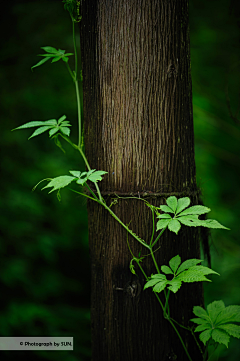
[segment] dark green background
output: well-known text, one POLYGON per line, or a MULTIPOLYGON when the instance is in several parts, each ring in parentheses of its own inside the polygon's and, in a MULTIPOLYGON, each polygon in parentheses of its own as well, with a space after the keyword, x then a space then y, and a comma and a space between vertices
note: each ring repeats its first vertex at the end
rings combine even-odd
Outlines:
MULTIPOLYGON (((9 132, 14 128, 30 120, 46 120, 66 114, 72 125, 72 138, 77 140, 76 109, 74 86, 62 62, 53 64, 49 62, 31 72, 30 68, 40 60, 36 55, 42 52, 39 47, 52 46, 72 52, 71 21, 60 0, 42 1, 10 1, 1 10, 1 66, 0 70, 1 90, 1 206, 0 229, 1 233, 0 248, 0 336, 74 336, 74 352, 1 352, 1 360, 15 360, 22 356, 27 360, 90 361, 90 264, 88 250, 86 200, 68 191, 62 192, 62 202, 59 203, 54 193, 49 195, 39 187, 34 193, 30 191, 41 179, 66 174, 69 169, 85 169, 79 158, 67 145, 65 155, 44 135, 28 140, 32 130, 9 132)), ((196 159, 198 184, 201 188, 205 204, 212 209, 209 217, 217 219, 232 231, 213 231, 211 241, 212 268, 222 275, 212 277, 213 283, 205 285, 205 303, 223 299, 226 305, 240 304, 240 243, 239 234, 240 204, 239 199, 240 153, 240 122, 232 120, 226 101, 226 86, 228 82, 232 113, 236 112, 239 104, 240 26, 240 1, 190 0, 191 49, 196 159)), ((225 347, 220 347, 220 360, 240 360, 239 340, 233 338, 227 351, 225 347)))

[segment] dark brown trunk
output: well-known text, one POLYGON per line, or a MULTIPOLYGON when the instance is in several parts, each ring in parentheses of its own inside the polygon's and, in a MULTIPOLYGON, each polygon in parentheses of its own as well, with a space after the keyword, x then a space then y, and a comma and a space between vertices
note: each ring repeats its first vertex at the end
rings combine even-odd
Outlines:
MULTIPOLYGON (((195 172, 192 105, 188 18, 188 0, 84 0, 82 4, 81 32, 86 155, 92 168, 109 172, 99 184, 109 206, 116 193, 126 196, 131 194, 144 196, 151 204, 158 205, 165 202, 166 195, 189 196, 196 205, 197 195, 195 172)), ((149 289, 132 298, 129 286, 134 278, 129 269, 131 257, 127 244, 127 233, 105 209, 92 201, 88 202, 89 221, 89 238, 92 266, 92 299, 91 308, 92 330, 92 360, 143 361, 188 360, 185 352, 172 326, 163 317, 162 310, 153 292, 149 289), (124 288, 123 292, 115 288, 124 288)), ((172 257, 179 254, 183 261, 189 258, 200 258, 199 234, 197 229, 189 229, 182 227, 178 236, 166 231, 156 246, 161 248, 155 253, 159 266, 167 264, 172 257)), ((150 209, 139 199, 119 199, 112 209, 125 224, 146 241, 150 241, 152 229, 152 217, 150 209)), ((186 327, 194 306, 203 303, 202 288, 201 284, 187 284, 175 295, 171 292, 170 299, 171 316, 186 327)), ((190 332, 178 328, 194 361, 201 360, 201 355, 190 332)), ((141 250, 143 256, 148 253, 134 238, 128 237, 131 249, 136 257, 141 250)), ((157 273, 151 258, 147 257, 141 264, 146 274, 157 273)), ((143 288, 145 280, 136 264, 138 279, 143 288)))

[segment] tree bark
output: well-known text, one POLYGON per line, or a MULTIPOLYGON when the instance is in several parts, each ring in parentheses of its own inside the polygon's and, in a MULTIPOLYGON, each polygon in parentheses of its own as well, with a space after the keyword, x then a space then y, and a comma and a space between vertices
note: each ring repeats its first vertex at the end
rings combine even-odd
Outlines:
MULTIPOLYGON (((86 155, 92 168, 109 172, 99 186, 109 206, 115 197, 114 192, 124 197, 133 195, 145 197, 153 205, 163 204, 167 195, 190 196, 193 205, 198 202, 195 172, 194 147, 188 16, 188 0, 87 0, 82 2, 81 41, 84 98, 85 146, 86 155)), ((89 225, 89 239, 92 268, 92 298, 91 305, 92 339, 92 360, 141 361, 187 360, 187 356, 173 328, 163 316, 162 310, 154 294, 150 289, 143 291, 145 280, 136 264, 136 278, 130 273, 129 264, 132 257, 127 244, 127 233, 107 211, 94 202, 88 202, 89 225), (133 280, 141 284, 140 294, 131 294, 133 280)), ((170 259, 179 254, 183 261, 189 258, 200 258, 199 234, 198 229, 182 227, 178 236, 166 230, 155 248, 159 248, 155 255, 159 266, 168 264, 170 259)), ((151 210, 139 199, 119 199, 111 208, 123 222, 144 240, 150 241, 153 226, 151 210)), ((171 317, 181 324, 188 326, 193 306, 203 304, 202 284, 184 284, 176 295, 170 294, 170 307, 171 317)), ((202 359, 198 348, 190 332, 177 326, 193 360, 197 361, 202 359)), ((135 239, 129 236, 128 240, 134 256, 149 253, 135 239)), ((157 272, 149 255, 141 265, 148 276, 157 272)), ((159 297, 164 301, 162 293, 159 297)))

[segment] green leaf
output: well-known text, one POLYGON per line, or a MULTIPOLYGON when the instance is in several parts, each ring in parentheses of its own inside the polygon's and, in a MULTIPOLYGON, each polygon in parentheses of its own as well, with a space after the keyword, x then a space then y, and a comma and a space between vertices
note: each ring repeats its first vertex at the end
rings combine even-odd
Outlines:
POLYGON ((210 280, 205 277, 205 275, 211 274, 213 274, 211 273, 220 275, 218 273, 204 266, 200 266, 194 266, 189 268, 188 270, 184 271, 177 276, 178 279, 184 282, 190 283, 193 282, 207 281, 211 282, 210 280))
POLYGON ((212 334, 212 330, 205 330, 207 331, 203 331, 199 336, 200 340, 204 343, 205 346, 206 344, 206 342, 210 339, 212 334))
POLYGON ((58 53, 58 50, 56 48, 49 46, 45 46, 47 47, 42 47, 40 48, 49 53, 58 53))
MULTIPOLYGON (((69 171, 71 175, 72 174, 74 177, 79 178, 81 174, 81 172, 79 171, 69 171)), ((86 173, 85 171, 84 173, 86 173)), ((83 176, 83 173, 82 174, 83 176)))
POLYGON ((179 255, 178 255, 174 257, 169 261, 169 265, 171 269, 172 269, 174 273, 178 270, 177 269, 181 262, 181 259, 179 255))
POLYGON ((171 220, 172 219, 162 219, 157 222, 157 226, 156 231, 160 230, 161 229, 166 228, 171 220))
POLYGON ((179 221, 184 225, 192 227, 202 226, 202 221, 198 219, 198 215, 187 215, 185 216, 181 216, 177 217, 178 221, 179 221))
POLYGON ((53 127, 55 128, 50 129, 49 134, 50 137, 57 133, 59 129, 58 127, 53 127))
POLYGON ((75 177, 69 176, 58 176, 60 177, 53 178, 42 190, 44 189, 53 187, 53 189, 48 193, 50 193, 54 191, 65 187, 70 184, 74 179, 75 181, 75 177))
POLYGON ((159 293, 165 289, 168 282, 167 280, 165 281, 161 281, 156 284, 153 288, 153 291, 159 293))
POLYGON ((199 306, 194 306, 193 308, 193 312, 195 315, 196 316, 206 319, 208 321, 210 320, 209 316, 206 311, 206 310, 199 306))
POLYGON ((189 320, 197 324, 201 325, 206 324, 210 324, 210 323, 209 319, 210 321, 209 317, 208 320, 201 318, 194 318, 189 320))
POLYGON ((193 331, 196 332, 200 332, 210 329, 211 331, 212 327, 210 324, 210 323, 206 324, 204 324, 197 326, 195 330, 193 331))
POLYGON ((166 201, 167 205, 173 210, 174 214, 177 208, 177 204, 178 202, 176 197, 175 196, 171 196, 167 198, 168 199, 166 201))
POLYGON ((218 221, 210 219, 208 219, 204 221, 200 221, 203 223, 201 225, 208 228, 217 229, 225 229, 229 230, 230 229, 220 224, 218 221))
POLYGON ((58 120, 58 125, 59 125, 66 119, 66 115, 61 116, 58 120))
POLYGON ((240 306, 236 305, 226 307, 224 310, 221 311, 216 320, 216 324, 220 325, 218 324, 229 322, 240 322, 240 306))
POLYGON ((58 61, 62 59, 62 56, 57 56, 53 58, 51 63, 57 62, 58 61))
POLYGON ((161 282, 165 282, 165 281, 167 282, 166 276, 162 274, 154 274, 156 275, 152 275, 150 280, 148 281, 147 282, 144 286, 144 291, 147 288, 155 286, 157 283, 161 282))
POLYGON ((88 174, 88 180, 92 181, 93 182, 101 181, 102 179, 102 175, 109 173, 105 171, 96 171, 94 172, 89 175, 89 171, 88 174))
POLYGON ((207 307, 207 311, 213 323, 215 322, 217 317, 221 311, 225 309, 225 305, 223 301, 221 300, 219 301, 215 301, 208 305, 207 307))
POLYGON ((173 272, 168 266, 164 265, 162 266, 161 267, 161 271, 165 273, 166 274, 173 274, 173 272))
POLYGON ((237 338, 240 338, 240 326, 233 324, 224 324, 226 325, 222 325, 218 326, 218 329, 221 329, 228 333, 229 335, 237 338))
POLYGON ((62 59, 66 64, 68 62, 69 58, 67 57, 62 57, 62 59))
POLYGON ((180 289, 182 282, 179 280, 175 278, 175 279, 172 280, 167 283, 171 286, 168 286, 168 289, 174 293, 175 293, 180 289))
POLYGON ((170 221, 168 225, 168 229, 173 232, 177 234, 181 227, 181 225, 179 221, 175 219, 174 219, 170 221))
POLYGON ((158 218, 165 219, 172 219, 171 215, 165 213, 164 214, 160 214, 156 217, 158 218))
POLYGON ((181 211, 190 205, 190 198, 186 197, 185 197, 178 199, 178 200, 176 212, 176 214, 180 213, 181 211))
POLYGON ((32 139, 31 138, 41 134, 46 131, 50 129, 52 127, 50 126, 43 126, 41 127, 36 129, 34 132, 28 139, 32 139))
POLYGON ((64 127, 60 126, 59 129, 64 135, 69 136, 70 134, 70 129, 68 127, 64 127))
POLYGON ((179 214, 177 215, 179 216, 186 215, 195 214, 199 215, 207 213, 211 211, 211 209, 207 207, 199 205, 195 205, 195 206, 190 207, 183 211, 179 214))
POLYGON ((178 275, 181 272, 193 266, 195 266, 199 263, 203 261, 202 260, 196 259, 190 259, 185 261, 180 265, 180 267, 178 269, 176 274, 178 275))
POLYGON ((50 59, 52 57, 46 57, 44 58, 35 65, 31 67, 31 70, 36 67, 37 67, 41 65, 50 59))
POLYGON ((172 209, 165 205, 161 205, 160 207, 161 211, 168 213, 174 213, 174 211, 172 209))
POLYGON ((212 339, 216 342, 221 343, 219 344, 224 344, 228 349, 228 344, 230 339, 229 335, 223 331, 222 331, 219 329, 214 329, 212 332, 212 339))
POLYGON ((24 129, 33 127, 46 125, 44 121, 32 121, 27 123, 26 123, 18 127, 13 129, 14 130, 24 129))

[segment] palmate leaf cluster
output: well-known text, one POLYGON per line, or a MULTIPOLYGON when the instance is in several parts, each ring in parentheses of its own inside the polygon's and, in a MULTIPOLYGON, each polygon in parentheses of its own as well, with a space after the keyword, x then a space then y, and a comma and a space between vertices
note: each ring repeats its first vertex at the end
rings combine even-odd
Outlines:
POLYGON ((210 212, 210 208, 204 206, 198 205, 193 206, 189 208, 190 202, 190 198, 186 197, 181 198, 177 199, 174 195, 166 199, 167 205, 162 205, 157 209, 160 209, 163 213, 156 215, 160 219, 157 223, 157 231, 163 229, 167 227, 170 231, 174 232, 177 234, 180 229, 182 224, 187 226, 194 227, 201 226, 209 228, 215 228, 228 229, 215 220, 210 219, 204 220, 199 220, 198 217, 203 214, 210 212))
POLYGON ((52 63, 56 62, 62 59, 65 63, 67 63, 69 59, 69 56, 74 55, 73 53, 66 53, 65 54, 66 50, 57 49, 53 47, 49 46, 45 46, 47 47, 40 47, 47 53, 45 54, 41 54, 37 55, 40 56, 45 57, 33 66, 30 68, 32 69, 39 66, 43 64, 47 61, 51 59, 52 59, 52 63))
POLYGON ((72 125, 68 122, 70 121, 65 121, 66 117, 64 114, 63 116, 58 119, 58 122, 56 119, 52 119, 45 121, 33 121, 26 123, 25 124, 14 129, 13 130, 25 129, 27 128, 38 127, 34 132, 28 139, 29 139, 36 136, 41 134, 46 131, 49 131, 49 135, 50 137, 57 133, 59 131, 63 134, 67 136, 71 135, 70 134, 70 128, 68 128, 72 125))
POLYGON ((74 171, 70 171, 68 172, 72 175, 71 176, 65 175, 56 177, 50 180, 50 182, 43 188, 41 189, 52 188, 49 193, 50 193, 56 190, 59 190, 69 185, 71 182, 76 181, 76 183, 80 185, 84 185, 88 180, 95 183, 102 180, 102 175, 106 174, 108 172, 102 171, 97 171, 93 169, 87 172, 74 171))
POLYGON ((240 326, 232 323, 233 322, 240 322, 240 306, 236 305, 225 307, 225 303, 221 300, 219 301, 215 301, 208 305, 206 310, 199 306, 195 306, 193 309, 193 313, 199 318, 192 318, 191 321, 199 325, 195 328, 195 332, 201 332, 199 336, 200 340, 205 344, 211 339, 216 342, 223 344, 227 347, 231 336, 238 338, 240 338, 240 326))
POLYGON ((197 265, 203 260, 195 259, 191 259, 184 261, 181 265, 181 259, 178 254, 169 261, 169 266, 163 265, 160 270, 165 274, 160 273, 151 276, 150 280, 145 284, 144 289, 151 287, 153 287, 153 291, 158 293, 162 291, 167 287, 171 292, 175 293, 179 290, 183 282, 189 283, 203 281, 207 281, 212 282, 204 275, 213 274, 219 274, 207 267, 201 265, 197 265), (167 279, 166 275, 172 275, 172 280, 167 279))

